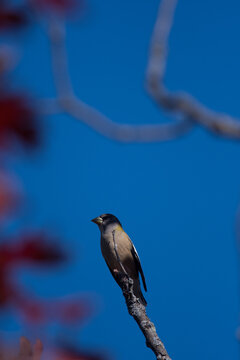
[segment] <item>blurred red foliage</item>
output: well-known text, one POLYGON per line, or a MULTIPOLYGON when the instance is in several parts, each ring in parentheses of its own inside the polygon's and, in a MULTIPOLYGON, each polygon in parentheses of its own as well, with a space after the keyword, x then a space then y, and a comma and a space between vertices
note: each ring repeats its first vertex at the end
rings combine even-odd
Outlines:
POLYGON ((17 285, 13 279, 13 270, 17 268, 21 264, 29 262, 40 264, 42 262, 47 264, 52 263, 59 263, 66 259, 62 251, 56 246, 48 244, 46 238, 41 234, 36 234, 24 236, 16 238, 14 242, 10 239, 4 239, 3 243, 0 246, 0 307, 13 304, 22 306, 25 301, 23 301, 24 295, 24 290, 17 285))
POLYGON ((93 306, 89 302, 82 300, 83 301, 75 300, 68 300, 67 302, 59 303, 57 306, 57 312, 59 313, 59 317, 60 321, 66 324, 69 323, 75 323, 79 322, 79 318, 82 321, 89 317, 92 313, 93 309, 92 310, 93 306))
POLYGON ((49 10, 57 13, 61 13, 61 14, 70 12, 76 9, 77 8, 82 8, 83 4, 83 0, 33 0, 34 5, 39 9, 42 10, 49 10))
POLYGON ((58 349, 57 350, 57 359, 60 360, 106 360, 106 356, 101 354, 97 354, 86 352, 83 351, 73 347, 74 346, 66 346, 60 345, 58 349))
MULTIPOLYGON (((21 283, 21 270, 30 267, 49 267, 63 264, 69 259, 57 241, 46 233, 36 231, 29 233, 22 231, 22 235, 9 236, 2 231, 0 246, 0 313, 9 310, 19 317, 23 326, 27 324, 35 325, 34 329, 38 329, 38 325, 44 323, 46 329, 50 322, 59 323, 65 326, 70 324, 75 326, 83 323, 85 319, 89 317, 93 310, 92 303, 82 297, 68 298, 53 300, 44 300, 36 296, 21 283)), ((16 149, 16 145, 28 150, 28 154, 41 145, 42 135, 38 120, 38 115, 29 98, 20 91, 9 93, 8 89, 12 89, 11 78, 7 76, 16 64, 17 55, 5 45, 2 45, 0 51, 0 164, 0 219, 1 223, 19 208, 24 199, 15 180, 6 170, 6 154, 16 149)), ((5 0, 0 0, 0 31, 17 30, 29 23, 29 19, 34 20, 37 10, 51 11, 51 16, 63 15, 84 5, 82 0, 25 0, 22 8, 11 7, 11 1, 5 0)), ((71 347, 60 347, 54 353, 54 359, 63 360, 102 360, 106 357, 77 350, 71 347)), ((31 360, 40 360, 42 352, 42 344, 39 340, 33 347, 26 338, 21 338, 19 356, 12 359, 31 360)), ((2 354, 0 345, 0 359, 4 358, 2 354)), ((18 3, 14 0, 12 3, 18 3)))
POLYGON ((41 233, 31 233, 33 234, 24 235, 18 238, 17 244, 14 244, 14 249, 11 250, 14 255, 14 260, 15 266, 19 262, 31 262, 31 263, 54 265, 62 262, 66 260, 66 255, 59 246, 56 242, 49 241, 49 237, 41 233))
MULTIPOLYGON (((0 76, 4 75, 6 79, 6 74, 14 69, 19 59, 18 53, 17 53, 16 49, 12 46, 7 45, 5 44, 1 44, 0 47, 0 76)), ((1 82, 2 84, 1 85, 3 88, 3 81, 1 82)))
POLYGON ((42 343, 38 338, 33 346, 26 337, 21 336, 23 337, 20 337, 20 342, 18 350, 13 344, 9 349, 9 346, 4 346, 4 345, 1 341, 0 354, 0 359, 3 360, 40 360, 43 350, 43 345, 42 343))
POLYGON ((33 233, 30 235, 22 235, 13 240, 7 238, 0 246, 0 309, 9 306, 21 312, 25 319, 32 323, 47 322, 55 320, 64 323, 82 322, 92 311, 92 307, 84 299, 69 300, 50 302, 45 302, 42 300, 35 299, 33 295, 28 293, 16 280, 15 274, 17 269, 21 266, 29 264, 37 266, 40 265, 55 265, 63 263, 67 258, 65 254, 60 247, 45 235, 38 233, 33 233))
MULTIPOLYGON (((47 301, 36 298, 21 285, 17 275, 22 267, 31 266, 54 266, 65 263, 68 257, 57 241, 54 241, 47 233, 39 232, 32 232, 12 237, 2 236, 0 246, 0 311, 12 310, 18 313, 20 317, 29 323, 35 324, 46 323, 53 321, 65 324, 75 323, 79 324, 92 313, 92 308, 86 300, 80 298, 74 299, 47 301)), ((4 154, 15 146, 16 140, 19 144, 32 150, 39 145, 40 131, 37 121, 36 113, 31 106, 28 98, 21 94, 10 95, 0 92, 0 148, 5 150, 4 154)), ((20 203, 20 199, 23 200, 13 180, 4 168, 0 173, 0 219, 9 216, 10 212, 16 210, 20 203)))
POLYGON ((16 30, 28 24, 28 17, 26 12, 25 9, 19 8, 10 8, 3 4, 4 5, 0 5, 0 30, 16 30))
POLYGON ((6 219, 8 217, 14 213, 16 213, 17 208, 18 209, 21 202, 21 198, 22 198, 15 180, 7 172, 1 171, 0 174, 0 220, 6 219))
POLYGON ((20 264, 24 263, 43 264, 50 264, 54 265, 62 262, 66 260, 66 256, 57 244, 52 242, 47 236, 42 233, 33 233, 16 237, 13 242, 12 239, 5 240, 3 244, 0 245, 0 266, 10 267, 16 267, 20 264))
POLYGON ((40 139, 38 126, 36 119, 36 113, 30 105, 29 99, 20 94, 14 95, 5 95, 0 93, 0 147, 8 147, 12 145, 12 140, 18 140, 23 146, 32 148, 39 145, 40 139))

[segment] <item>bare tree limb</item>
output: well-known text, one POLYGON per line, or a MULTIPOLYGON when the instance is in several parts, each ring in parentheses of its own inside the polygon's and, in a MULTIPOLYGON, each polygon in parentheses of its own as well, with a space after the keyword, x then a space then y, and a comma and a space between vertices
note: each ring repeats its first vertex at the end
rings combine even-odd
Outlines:
POLYGON ((114 122, 104 115, 99 112, 99 111, 84 103, 81 100, 74 97, 75 98, 62 99, 61 104, 62 109, 68 114, 81 121, 102 135, 114 140, 122 142, 152 142, 172 140, 179 137, 192 129, 192 125, 188 120, 177 121, 174 123, 170 123, 155 125, 140 125, 136 126, 125 124, 119 124, 114 122))
POLYGON ((134 318, 143 334, 146 340, 146 345, 153 351, 156 356, 156 360, 171 360, 167 352, 163 343, 158 336, 154 324, 151 322, 146 313, 146 309, 144 305, 142 305, 133 292, 133 280, 125 274, 121 273, 116 273, 117 278, 125 298, 129 314, 134 318))
POLYGON ((234 139, 240 139, 240 119, 232 117, 229 115, 222 113, 215 112, 205 107, 188 94, 184 93, 171 93, 167 91, 164 85, 164 79, 167 56, 168 41, 175 11, 178 0, 162 0, 160 4, 159 10, 152 37, 146 80, 147 80, 147 87, 150 94, 157 103, 160 106, 168 111, 181 114, 185 118, 189 119, 196 124, 203 126, 212 133, 227 137, 234 139))
POLYGON ((60 103, 66 99, 74 97, 68 66, 66 44, 66 31, 63 20, 54 16, 53 18, 49 19, 48 26, 48 34, 50 41, 52 56, 52 62, 53 76, 55 83, 55 85, 60 103))
POLYGON ((52 101, 43 101, 40 106, 43 110, 43 113, 48 113, 52 114, 56 109, 57 105, 63 111, 84 123, 102 135, 117 141, 124 142, 150 142, 165 141, 177 138, 191 130, 194 125, 186 119, 178 120, 171 123, 159 124, 134 125, 126 124, 119 124, 111 120, 106 116, 82 101, 74 94, 72 87, 68 69, 67 58, 67 53, 65 47, 65 30, 63 21, 59 19, 50 19, 48 26, 48 35, 51 46, 53 73, 58 95, 55 103, 52 101))
MULTIPOLYGON (((52 51, 52 58, 54 78, 58 94, 55 105, 59 107, 63 111, 84 123, 102 135, 117 141, 124 142, 155 142, 171 140, 181 136, 192 130, 194 125, 200 125, 204 127, 212 133, 233 139, 240 139, 240 120, 229 115, 222 113, 215 112, 205 107, 188 94, 184 93, 171 93, 164 87, 164 79, 167 57, 167 51, 169 36, 172 27, 174 14, 178 0, 162 0, 160 4, 159 10, 152 37, 149 58, 146 75, 147 88, 151 96, 160 107, 171 113, 176 117, 180 115, 180 120, 176 120, 172 123, 139 125, 121 124, 114 122, 94 108, 88 105, 75 96, 73 91, 67 63, 67 53, 65 47, 65 29, 63 21, 59 19, 53 18, 49 21, 48 33, 52 51)), ((44 113, 53 113, 54 108, 53 104, 48 104, 49 108, 45 106, 44 113)))

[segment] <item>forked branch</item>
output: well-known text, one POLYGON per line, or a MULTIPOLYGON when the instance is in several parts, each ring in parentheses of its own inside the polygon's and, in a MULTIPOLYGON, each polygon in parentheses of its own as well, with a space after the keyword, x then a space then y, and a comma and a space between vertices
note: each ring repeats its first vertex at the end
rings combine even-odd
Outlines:
POLYGON ((52 61, 54 78, 57 91, 57 97, 42 104, 43 112, 52 114, 61 111, 63 111, 84 123, 102 135, 117 141, 124 142, 157 142, 171 140, 179 137, 189 132, 196 125, 200 125, 212 133, 233 139, 240 139, 240 119, 231 116, 227 114, 215 112, 205 107, 196 100, 189 94, 183 92, 177 93, 171 93, 165 88, 164 81, 167 59, 167 53, 169 37, 178 0, 162 0, 160 4, 159 10, 153 32, 146 75, 147 88, 150 95, 158 106, 173 115, 173 121, 169 123, 149 124, 149 121, 143 125, 120 124, 113 121, 93 107, 89 106, 76 96, 73 90, 71 80, 68 69, 67 52, 65 46, 65 28, 63 20, 51 18, 48 25, 48 36, 50 41, 52 52, 52 61))

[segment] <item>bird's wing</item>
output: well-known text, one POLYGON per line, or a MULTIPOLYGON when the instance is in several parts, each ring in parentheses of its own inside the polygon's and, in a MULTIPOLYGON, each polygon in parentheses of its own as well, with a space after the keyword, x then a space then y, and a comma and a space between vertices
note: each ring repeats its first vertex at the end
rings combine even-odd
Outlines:
POLYGON ((119 282, 118 279, 114 273, 109 265, 105 259, 105 261, 114 279, 121 288, 121 286, 119 282))
POLYGON ((143 284, 145 291, 147 291, 147 288, 144 275, 141 265, 140 259, 138 255, 137 251, 135 247, 132 242, 132 254, 135 261, 136 266, 138 271, 140 272, 143 284))

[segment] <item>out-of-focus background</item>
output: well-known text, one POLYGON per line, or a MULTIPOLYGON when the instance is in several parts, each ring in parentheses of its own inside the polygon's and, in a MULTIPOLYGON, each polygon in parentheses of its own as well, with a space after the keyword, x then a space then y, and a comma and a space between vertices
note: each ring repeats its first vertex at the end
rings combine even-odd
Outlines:
MULTIPOLYGON (((177 140, 146 144, 127 144, 108 139, 76 119, 57 111, 44 115, 55 94, 48 25, 57 18, 66 20, 66 44, 71 82, 79 98, 118 123, 145 124, 171 121, 168 114, 155 105, 144 89, 144 81, 150 40, 158 8, 158 1, 112 1, 88 0, 75 2, 66 0, 34 0, 28 1, 0 2, 0 70, 1 74, 0 97, 0 143, 1 147, 0 198, 1 232, 0 255, 0 340, 3 347, 13 346, 22 334, 33 341, 40 337, 49 357, 54 358, 60 353, 63 358, 90 359, 153 359, 153 354, 146 348, 144 339, 136 324, 129 316, 120 290, 112 278, 100 252, 100 232, 89 220, 105 212, 116 214, 133 241, 140 255, 148 288, 146 296, 148 303, 147 311, 173 359, 238 359, 237 329, 239 324, 238 263, 236 231, 236 216, 240 198, 240 142, 216 137, 200 127, 177 140)), ((167 87, 172 90, 185 90, 212 109, 239 116, 240 70, 239 20, 240 6, 239 1, 200 1, 179 0, 170 39, 166 78, 167 87)))

